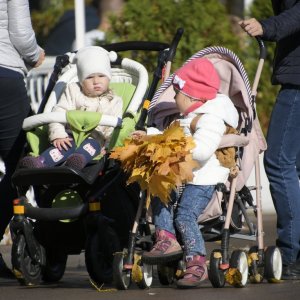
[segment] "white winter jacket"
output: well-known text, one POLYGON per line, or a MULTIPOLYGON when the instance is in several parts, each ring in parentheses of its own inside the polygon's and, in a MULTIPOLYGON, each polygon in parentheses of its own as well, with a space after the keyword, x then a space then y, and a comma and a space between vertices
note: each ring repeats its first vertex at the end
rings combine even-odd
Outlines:
MULTIPOLYGON (((218 94, 216 98, 208 101, 200 107, 191 113, 187 115, 184 119, 180 119, 180 124, 184 129, 185 134, 189 136, 192 135, 190 128, 190 125, 193 118, 200 114, 202 115, 197 123, 193 136, 196 146, 193 150, 193 159, 199 162, 200 168, 194 170, 194 176, 193 181, 189 184, 202 185, 215 185, 218 183, 225 183, 228 178, 230 170, 222 166, 216 157, 215 152, 218 148, 222 137, 226 130, 226 124, 236 128, 238 127, 239 116, 237 111, 231 100, 226 95, 218 94)), ((147 134, 154 134, 159 132, 150 127, 147 134)))
MULTIPOLYGON (((107 95, 102 95, 98 97, 90 97, 86 96, 82 93, 80 84, 77 82, 68 84, 64 92, 61 96, 58 103, 54 107, 52 110, 54 112, 59 112, 73 110, 79 110, 86 111, 99 112, 103 114, 109 115, 121 118, 122 114, 123 102, 121 97, 115 95, 111 92, 107 95)), ((106 126, 97 126, 91 134, 91 138, 92 137, 98 140, 101 145, 105 144, 107 145, 108 143, 114 128, 106 126)), ((50 123, 49 126, 49 138, 50 142, 58 138, 64 138, 68 136, 70 132, 66 128, 63 124, 57 123, 50 123)))
POLYGON ((37 44, 34 31, 33 32, 31 21, 28 0, 0 0, 0 66, 15 70, 25 74, 27 73, 27 66, 34 66, 38 60, 41 49, 37 44))

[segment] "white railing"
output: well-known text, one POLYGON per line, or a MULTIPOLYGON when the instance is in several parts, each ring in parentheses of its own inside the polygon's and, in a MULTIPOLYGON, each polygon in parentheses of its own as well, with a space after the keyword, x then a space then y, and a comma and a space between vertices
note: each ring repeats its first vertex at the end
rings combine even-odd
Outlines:
POLYGON ((54 67, 56 57, 46 57, 44 62, 40 67, 30 70, 27 77, 27 86, 28 96, 30 97, 32 110, 35 112, 37 112, 40 103, 41 103, 43 96, 48 84, 49 79, 54 67))

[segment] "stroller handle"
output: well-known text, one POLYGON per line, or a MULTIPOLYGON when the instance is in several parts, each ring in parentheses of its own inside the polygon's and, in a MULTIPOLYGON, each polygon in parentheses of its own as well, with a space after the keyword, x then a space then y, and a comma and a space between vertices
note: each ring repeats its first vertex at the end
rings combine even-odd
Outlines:
POLYGON ((106 45, 102 45, 100 46, 109 51, 121 52, 126 51, 135 51, 133 50, 142 51, 155 51, 159 52, 164 50, 168 48, 170 44, 158 42, 138 41, 128 41, 126 42, 122 42, 114 43, 106 45))
POLYGON ((168 54, 167 61, 172 62, 175 56, 177 47, 182 36, 184 32, 184 29, 182 28, 178 28, 174 37, 170 45, 170 46, 168 54))
MULTIPOLYGON (((66 124, 68 123, 67 118, 67 113, 65 112, 51 112, 47 113, 37 114, 26 118, 23 123, 23 128, 26 132, 32 129, 46 124, 53 123, 61 123, 66 124)), ((105 126, 116 127, 120 127, 122 124, 122 119, 110 115, 106 115, 102 114, 99 123, 99 125, 105 126)))
POLYGON ((255 75, 253 84, 252 89, 252 107, 254 114, 254 119, 256 115, 254 105, 257 92, 257 89, 258 85, 261 75, 263 67, 267 52, 263 41, 260 37, 255 37, 258 43, 260 52, 259 59, 259 61, 255 75))
POLYGON ((255 37, 257 41, 259 46, 260 52, 259 58, 264 60, 266 57, 267 51, 266 53, 266 48, 264 42, 261 38, 257 36, 258 37, 255 37))

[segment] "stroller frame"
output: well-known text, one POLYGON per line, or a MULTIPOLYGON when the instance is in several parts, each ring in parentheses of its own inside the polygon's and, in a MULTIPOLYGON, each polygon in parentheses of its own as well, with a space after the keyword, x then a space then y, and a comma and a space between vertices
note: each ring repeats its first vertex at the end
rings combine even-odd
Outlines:
MULTIPOLYGON (((217 60, 221 58, 234 65, 234 69, 242 79, 244 88, 240 91, 234 91, 241 97, 248 99, 248 104, 243 108, 242 117, 241 131, 239 136, 230 136, 234 140, 226 146, 226 141, 222 142, 224 147, 234 146, 237 150, 236 167, 237 174, 231 177, 226 185, 222 184, 217 185, 216 198, 211 200, 213 211, 218 205, 218 213, 212 215, 210 211, 206 211, 198 218, 199 228, 203 233, 205 241, 221 240, 221 247, 212 251, 209 263, 209 278, 213 287, 224 287, 226 281, 237 288, 246 286, 248 279, 252 282, 260 283, 265 279, 269 282, 277 282, 281 279, 282 267, 281 254, 279 248, 275 246, 265 247, 263 237, 264 236, 262 217, 260 166, 258 155, 266 149, 266 144, 258 122, 255 105, 256 92, 266 53, 262 40, 257 38, 260 51, 259 61, 252 89, 242 63, 234 53, 224 47, 210 47, 198 52, 187 61, 204 56, 211 59, 218 71, 214 58, 217 60), (230 256, 229 244, 230 238, 236 238, 257 241, 257 245, 250 248, 248 252, 239 249, 233 251, 230 256), (232 226, 233 206, 237 206, 247 225, 248 233, 243 233, 232 226), (255 186, 249 187, 245 185, 250 174, 249 163, 242 159, 253 150, 254 153, 250 165, 255 168, 255 186), (256 229, 247 215, 247 205, 252 207, 257 219, 256 229), (258 145, 255 149, 246 146, 254 135, 258 145), (250 191, 256 191, 256 205, 255 205, 250 191), (231 273, 241 275, 239 280, 233 280, 231 273), (216 224, 219 230, 213 229, 216 224)), ((175 93, 171 88, 173 73, 155 93, 149 107, 148 121, 150 125, 162 130, 179 115, 174 100, 175 93), (159 97, 164 100, 159 103, 159 97)), ((157 265, 158 277, 162 285, 167 285, 171 283, 184 271, 185 265, 183 261, 174 258, 174 261, 163 263, 157 265)), ((146 225, 147 215, 146 198, 139 203, 139 208, 134 222, 133 230, 137 229, 139 220, 142 227, 146 225)), ((143 261, 142 256, 140 265, 149 271, 148 261, 143 261)), ((145 236, 143 240, 151 244, 152 240, 145 236)), ((116 286, 121 289, 127 289, 126 284, 116 286)), ((224 94, 230 94, 228 89, 224 94)), ((231 94, 229 98, 235 98, 231 94)))

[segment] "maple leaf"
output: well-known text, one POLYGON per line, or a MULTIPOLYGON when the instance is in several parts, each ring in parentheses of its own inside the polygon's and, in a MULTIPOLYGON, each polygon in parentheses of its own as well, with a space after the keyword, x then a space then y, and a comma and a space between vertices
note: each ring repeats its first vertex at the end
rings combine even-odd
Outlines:
POLYGON ((227 272, 225 274, 225 278, 226 282, 230 284, 231 285, 236 286, 240 286, 242 281, 242 275, 240 271, 236 268, 229 268, 227 272))
POLYGON ((157 196, 160 200, 166 204, 168 203, 171 191, 177 188, 181 185, 193 179, 193 169, 199 167, 198 163, 192 159, 191 150, 196 146, 192 137, 185 136, 182 127, 180 127, 179 122, 174 122, 161 134, 155 135, 143 136, 138 139, 129 138, 125 140, 123 147, 115 147, 110 155, 111 158, 119 160, 124 171, 129 175, 128 184, 135 182, 139 184, 142 190, 147 190, 147 194, 151 196, 157 196))

